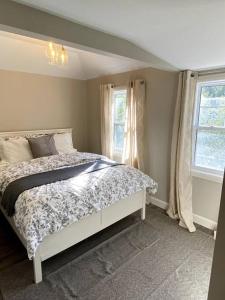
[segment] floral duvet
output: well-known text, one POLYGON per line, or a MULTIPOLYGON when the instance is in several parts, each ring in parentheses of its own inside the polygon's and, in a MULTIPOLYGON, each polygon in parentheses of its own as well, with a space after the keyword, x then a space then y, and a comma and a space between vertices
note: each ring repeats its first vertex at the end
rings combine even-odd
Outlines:
MULTIPOLYGON (((151 178, 135 168, 125 165, 119 165, 71 178, 67 180, 55 182, 30 189, 23 192, 18 198, 15 205, 15 215, 13 216, 15 224, 21 234, 27 242, 28 257, 32 259, 38 247, 44 238, 85 217, 99 211, 112 204, 132 194, 147 188, 154 194, 157 190, 157 183, 151 178)), ((9 184, 17 179, 34 174, 53 170, 59 168, 81 164, 96 160, 100 158, 106 158, 96 154, 76 152, 77 153, 63 154, 40 158, 29 161, 0 166, 0 191, 2 195, 9 184)))

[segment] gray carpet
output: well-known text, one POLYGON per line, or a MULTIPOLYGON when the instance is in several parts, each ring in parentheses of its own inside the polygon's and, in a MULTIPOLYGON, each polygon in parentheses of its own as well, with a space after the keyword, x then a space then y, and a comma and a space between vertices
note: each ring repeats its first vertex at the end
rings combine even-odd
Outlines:
POLYGON ((145 222, 140 222, 140 214, 135 214, 117 223, 100 233, 84 241, 43 263, 44 281, 38 285, 32 284, 32 263, 26 259, 26 253, 12 231, 0 215, 0 286, 1 295, 3 299, 33 300, 38 299, 87 299, 99 299, 103 300, 114 299, 184 300, 188 299, 206 300, 207 296, 212 259, 214 244, 213 238, 206 232, 199 230, 191 234, 177 226, 176 222, 168 217, 160 210, 152 206, 147 208, 147 217, 145 222))

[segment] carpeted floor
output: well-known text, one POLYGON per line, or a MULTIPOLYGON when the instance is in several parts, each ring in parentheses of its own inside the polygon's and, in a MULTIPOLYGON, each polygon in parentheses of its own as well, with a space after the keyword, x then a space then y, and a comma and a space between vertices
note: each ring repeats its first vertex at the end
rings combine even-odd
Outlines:
POLYGON ((115 224, 102 232, 71 248, 43 263, 44 281, 38 285, 32 284, 32 263, 26 259, 26 252, 8 225, 0 214, 0 298, 8 300, 13 299, 28 300, 45 299, 49 300, 68 299, 94 299, 109 300, 113 299, 186 300, 206 300, 207 296, 212 259, 214 244, 214 239, 206 232, 200 229, 191 234, 177 225, 176 221, 170 219, 159 209, 148 205, 146 222, 140 222, 140 214, 133 215, 115 224))

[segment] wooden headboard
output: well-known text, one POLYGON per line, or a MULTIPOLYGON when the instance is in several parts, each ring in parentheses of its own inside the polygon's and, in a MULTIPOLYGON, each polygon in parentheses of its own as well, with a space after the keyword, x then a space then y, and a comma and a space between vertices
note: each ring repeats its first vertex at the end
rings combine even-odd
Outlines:
POLYGON ((52 134, 61 133, 72 133, 72 128, 66 128, 64 129, 53 129, 39 130, 25 131, 7 132, 0 132, 0 138, 6 138, 17 137, 21 136, 22 137, 26 137, 38 135, 52 134))

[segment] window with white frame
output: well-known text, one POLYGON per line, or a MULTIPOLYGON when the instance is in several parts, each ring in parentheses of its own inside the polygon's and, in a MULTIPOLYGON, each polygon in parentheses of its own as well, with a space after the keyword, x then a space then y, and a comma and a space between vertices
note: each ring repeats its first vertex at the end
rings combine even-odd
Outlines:
POLYGON ((216 81, 200 82, 197 84, 196 103, 196 108, 194 122, 194 133, 193 164, 194 168, 210 173, 223 174, 225 163, 225 81, 216 81))
POLYGON ((113 102, 113 153, 114 157, 121 157, 123 152, 124 142, 125 121, 126 117, 126 113, 127 95, 127 89, 125 88, 117 88, 113 90, 112 98, 113 102))

